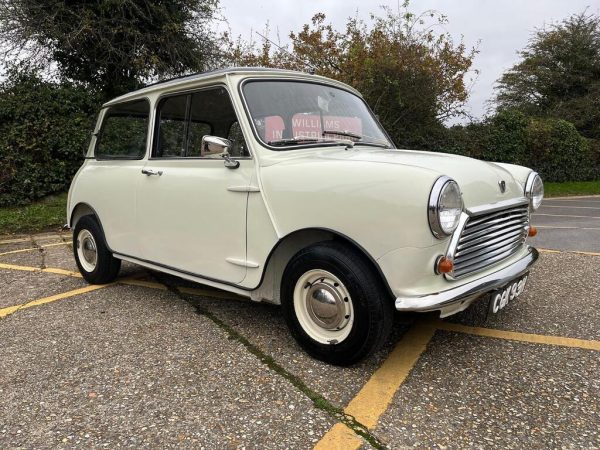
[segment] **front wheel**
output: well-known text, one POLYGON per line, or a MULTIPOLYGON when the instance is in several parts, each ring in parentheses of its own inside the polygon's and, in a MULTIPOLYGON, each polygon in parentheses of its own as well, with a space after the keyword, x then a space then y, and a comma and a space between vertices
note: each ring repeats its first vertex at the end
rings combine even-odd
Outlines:
POLYGON ((115 279, 120 269, 121 261, 113 256, 106 246, 104 236, 101 228, 97 220, 92 216, 88 215, 81 218, 77 223, 74 229, 73 236, 73 249, 76 262, 82 277, 91 284, 103 284, 111 282, 115 279))
POLYGON ((284 315, 292 334, 299 344, 313 357, 337 365, 352 365, 377 350, 389 335, 393 318, 393 304, 382 285, 380 279, 361 254, 337 242, 324 242, 309 247, 301 251, 292 258, 284 273, 281 296, 284 315))

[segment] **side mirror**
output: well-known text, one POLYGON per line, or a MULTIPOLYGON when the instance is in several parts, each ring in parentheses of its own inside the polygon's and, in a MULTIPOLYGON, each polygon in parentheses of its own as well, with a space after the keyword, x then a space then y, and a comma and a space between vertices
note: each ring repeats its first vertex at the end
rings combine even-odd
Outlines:
POLYGON ((202 137, 201 146, 201 156, 204 157, 215 155, 219 156, 223 154, 227 154, 232 145, 231 141, 217 136, 206 135, 202 137))
POLYGON ((223 157, 225 167, 232 169, 238 168, 240 164, 239 161, 231 159, 229 154, 229 150, 232 146, 232 142, 230 140, 215 136, 206 135, 202 137, 201 148, 201 156, 205 157, 218 156, 223 157))

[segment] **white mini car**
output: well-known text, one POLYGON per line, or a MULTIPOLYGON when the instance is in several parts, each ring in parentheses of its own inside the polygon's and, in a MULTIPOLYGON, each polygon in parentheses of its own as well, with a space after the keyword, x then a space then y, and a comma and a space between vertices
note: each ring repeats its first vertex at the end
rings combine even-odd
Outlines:
POLYGON ((539 207, 543 197, 543 182, 532 169, 438 153, 397 149, 356 90, 340 82, 302 73, 269 69, 239 68, 194 75, 152 85, 110 101, 102 107, 84 163, 73 180, 68 199, 68 225, 73 229, 74 255, 83 277, 92 284, 114 281, 123 260, 246 296, 253 300, 281 304, 290 331, 302 347, 312 356, 338 365, 352 364, 374 351, 387 338, 395 311, 439 311, 442 317, 464 310, 477 298, 489 297, 493 313, 522 292, 529 269, 539 255, 525 240, 536 232, 530 225, 530 213, 539 207))

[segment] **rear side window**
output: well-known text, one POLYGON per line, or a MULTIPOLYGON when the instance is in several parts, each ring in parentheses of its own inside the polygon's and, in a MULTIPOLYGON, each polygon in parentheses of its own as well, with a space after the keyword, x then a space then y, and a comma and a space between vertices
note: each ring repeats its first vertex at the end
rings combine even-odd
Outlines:
POLYGON ((95 148, 95 157, 99 159, 141 159, 145 156, 150 106, 148 100, 139 100, 109 107, 104 116, 102 125, 95 148))

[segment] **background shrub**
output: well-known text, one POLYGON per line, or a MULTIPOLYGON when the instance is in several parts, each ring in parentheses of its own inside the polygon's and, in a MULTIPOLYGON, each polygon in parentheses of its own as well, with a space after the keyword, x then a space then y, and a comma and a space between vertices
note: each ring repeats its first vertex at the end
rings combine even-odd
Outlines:
POLYGON ((559 182, 570 181, 581 181, 591 179, 593 175, 594 163, 587 140, 580 135, 573 124, 564 120, 556 119, 531 119, 526 130, 526 146, 530 163, 546 180, 559 182))
POLYGON ((0 88, 0 206, 25 204, 46 195, 66 191, 73 176, 82 163, 83 158, 82 154, 93 126, 94 117, 98 110, 99 100, 87 90, 72 84, 61 84, 42 80, 31 72, 21 70, 20 73, 12 72, 0 88))

